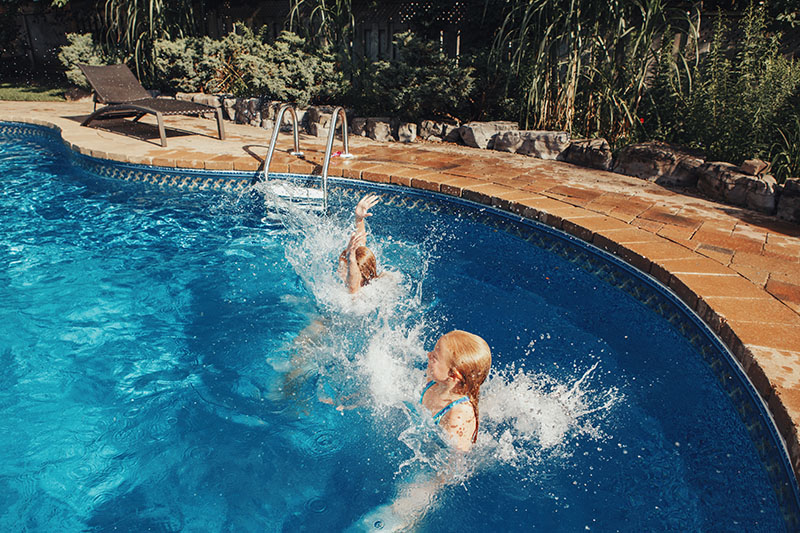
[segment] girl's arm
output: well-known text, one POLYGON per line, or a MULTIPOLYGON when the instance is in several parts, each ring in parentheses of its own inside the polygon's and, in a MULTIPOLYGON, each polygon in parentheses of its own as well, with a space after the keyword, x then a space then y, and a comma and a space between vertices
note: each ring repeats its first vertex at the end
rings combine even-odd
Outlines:
POLYGON ((356 232, 361 232, 366 233, 365 222, 366 217, 372 216, 372 213, 369 213, 369 209, 373 207, 380 201, 380 197, 375 194, 369 193, 359 201, 355 208, 355 226, 356 232))
POLYGON ((346 250, 347 256, 347 273, 345 281, 347 288, 351 294, 356 292, 361 288, 362 282, 362 276, 357 262, 356 251, 358 247, 366 245, 366 233, 362 232, 356 231, 351 237, 346 250))

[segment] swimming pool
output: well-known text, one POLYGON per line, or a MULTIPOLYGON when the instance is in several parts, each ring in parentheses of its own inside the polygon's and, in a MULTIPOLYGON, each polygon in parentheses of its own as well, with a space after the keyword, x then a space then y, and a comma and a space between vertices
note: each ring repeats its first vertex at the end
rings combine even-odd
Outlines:
MULTIPOLYGON (((798 528, 796 488, 760 409, 720 346, 676 300, 624 265, 557 232, 467 202, 403 189, 340 181, 332 189, 330 217, 304 213, 263 191, 215 193, 103 179, 96 161, 66 153, 47 130, 25 126, 22 137, 0 136, 0 226, 1 365, 0 370, 0 527, 4 530, 343 530, 420 477, 448 467, 450 460, 435 430, 414 404, 422 384, 425 351, 439 334, 457 327, 483 335, 494 351, 494 371, 482 394, 480 446, 458 470, 458 482, 440 487, 417 520, 416 529, 481 531, 533 527, 548 531, 733 530, 772 531, 798 528), (346 239, 352 206, 366 190, 377 190, 384 199, 369 222, 380 264, 396 272, 352 301, 333 278, 333 261, 346 239), (339 411, 323 401, 329 398, 355 408, 339 411)), ((108 165, 105 175, 144 171, 121 165, 108 165)))

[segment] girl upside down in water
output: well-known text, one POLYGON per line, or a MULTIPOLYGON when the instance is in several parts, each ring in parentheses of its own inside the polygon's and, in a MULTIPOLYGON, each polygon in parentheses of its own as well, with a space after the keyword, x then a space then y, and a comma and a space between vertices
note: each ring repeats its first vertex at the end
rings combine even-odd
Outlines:
MULTIPOLYGON (((370 193, 363 197, 354 208, 355 218, 355 229, 345 250, 341 252, 338 263, 337 274, 345 283, 347 290, 353 295, 370 282, 387 274, 387 272, 377 273, 377 261, 372 251, 366 247, 366 218, 373 215, 368 211, 380 201, 379 195, 370 193)), ((308 365, 309 356, 317 347, 328 332, 330 321, 320 317, 315 319, 298 334, 293 343, 292 349, 295 353, 291 361, 292 369, 285 377, 284 390, 293 395, 298 386, 297 381, 303 374, 308 365)), ((328 396, 319 398, 323 403, 334 404, 334 400, 328 396)), ((354 408, 356 406, 338 406, 339 410, 354 408)))
POLYGON ((376 259, 372 251, 366 247, 366 233, 365 218, 373 215, 368 211, 379 202, 380 198, 375 194, 371 193, 362 198, 355 207, 355 231, 352 235, 346 248, 339 256, 338 275, 345 283, 350 293, 356 293, 371 281, 383 275, 378 273, 376 259))

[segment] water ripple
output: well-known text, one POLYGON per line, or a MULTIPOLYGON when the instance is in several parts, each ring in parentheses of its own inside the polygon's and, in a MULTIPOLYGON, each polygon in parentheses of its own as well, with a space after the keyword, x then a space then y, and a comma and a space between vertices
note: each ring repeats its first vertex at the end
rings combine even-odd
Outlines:
POLYGON ((327 504, 325 500, 320 498, 313 498, 306 501, 304 505, 305 509, 310 512, 317 513, 324 513, 328 508, 327 504))
POLYGON ((322 430, 311 435, 304 437, 300 444, 301 450, 307 455, 313 457, 323 457, 333 455, 341 449, 343 444, 335 432, 327 430, 322 430))

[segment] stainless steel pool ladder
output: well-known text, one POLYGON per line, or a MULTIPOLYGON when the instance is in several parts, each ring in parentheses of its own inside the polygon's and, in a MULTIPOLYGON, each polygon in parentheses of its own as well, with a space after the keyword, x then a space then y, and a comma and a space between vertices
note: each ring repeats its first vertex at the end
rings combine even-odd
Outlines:
MULTIPOLYGON (((332 115, 323 164, 322 175, 323 209, 327 211, 328 197, 328 188, 327 183, 329 166, 332 153, 332 147, 338 120, 341 116, 343 147, 343 152, 338 156, 345 159, 354 157, 349 151, 347 118, 343 107, 335 107, 332 115)), ((264 169, 260 181, 257 175, 254 182, 265 181, 269 178, 269 169, 277 141, 278 134, 282 123, 283 116, 288 109, 291 113, 293 129, 294 149, 290 154, 299 157, 304 156, 299 147, 299 130, 296 112, 292 104, 284 104, 279 109, 276 115, 275 124, 270 144, 264 165, 264 169)))
MULTIPOLYGON (((271 140, 267 155, 265 160, 262 180, 267 180, 269 175, 269 168, 274 152, 279 132, 281 128, 284 114, 288 109, 292 118, 294 149, 290 154, 301 158, 303 155, 299 148, 299 129, 296 111, 293 104, 283 104, 277 112, 271 140)), ((260 181, 256 176, 255 182, 260 181)))
POLYGON ((349 159, 354 157, 349 151, 347 118, 344 108, 340 106, 334 109, 331 120, 323 163, 322 176, 323 200, 323 209, 327 211, 328 197, 328 188, 327 184, 328 176, 328 172, 333 144, 338 118, 341 117, 342 130, 343 152, 338 156, 345 159, 349 159))

